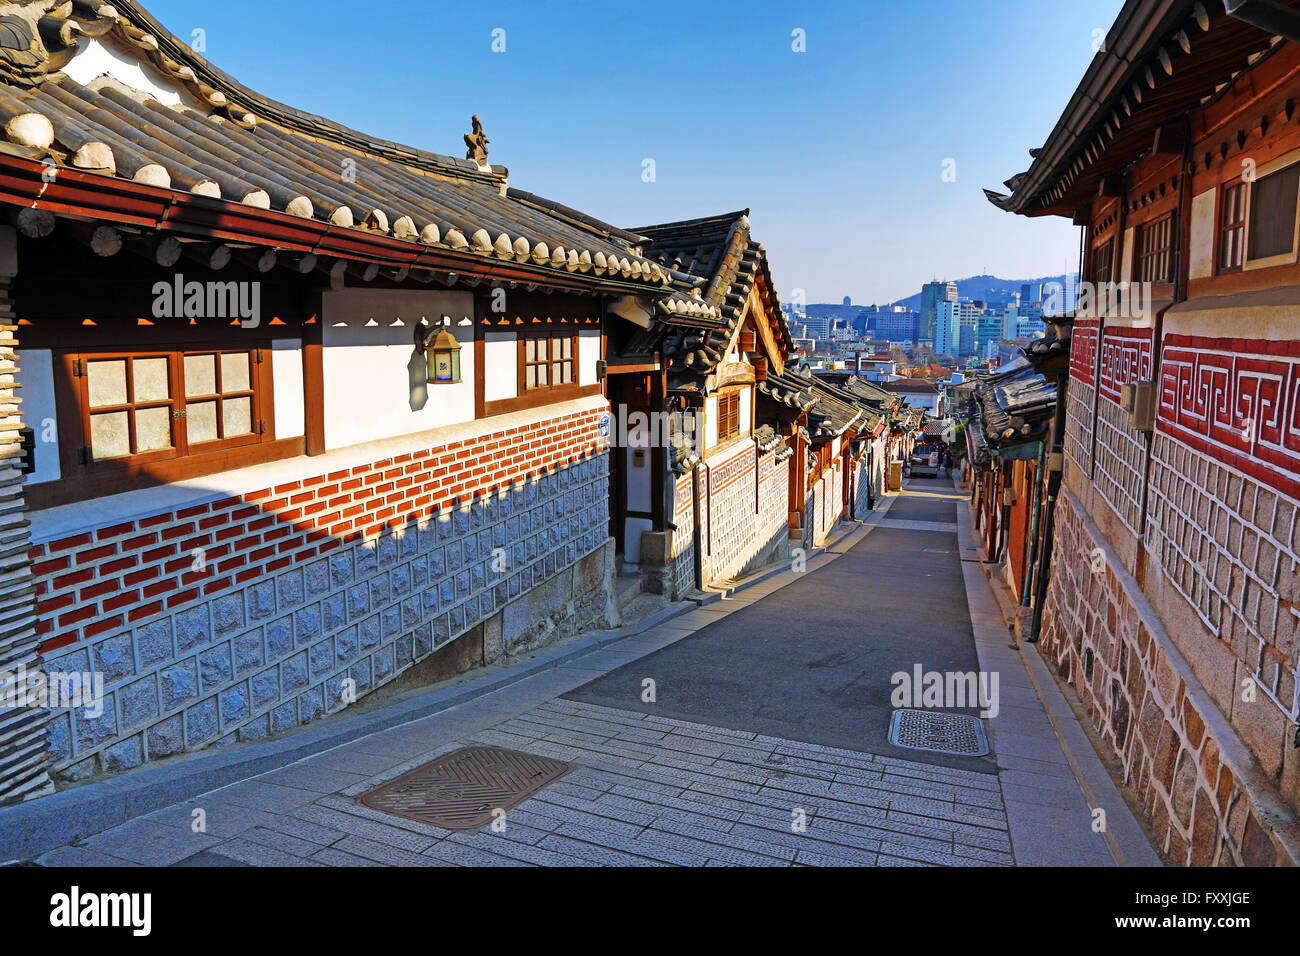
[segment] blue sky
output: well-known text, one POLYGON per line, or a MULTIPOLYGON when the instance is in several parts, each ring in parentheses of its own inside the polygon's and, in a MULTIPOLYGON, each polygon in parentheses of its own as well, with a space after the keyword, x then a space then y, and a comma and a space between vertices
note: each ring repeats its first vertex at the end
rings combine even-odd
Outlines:
POLYGON ((509 167, 511 183, 627 228, 750 207, 754 236, 765 244, 782 299, 803 288, 809 301, 885 302, 915 293, 923 281, 985 273, 1017 278, 1062 273, 1076 265, 1078 232, 1065 220, 1029 220, 996 211, 981 194, 1029 165, 1028 148, 1043 144, 1092 57, 1095 32, 1109 29, 1122 0, 903 0, 834 0, 804 11, 771 0, 634 3, 591 2, 466 4, 421 0, 400 4, 280 0, 144 0, 149 10, 182 39, 201 28, 211 62, 265 95, 378 136, 458 156, 473 113, 482 114, 493 161, 509 167), (504 29, 505 53, 492 52, 493 30, 504 29), (792 51, 795 29, 804 31, 807 52, 792 51), (654 160, 654 182, 643 182, 644 160, 654 160), (955 182, 942 180, 946 160, 953 160, 955 182))

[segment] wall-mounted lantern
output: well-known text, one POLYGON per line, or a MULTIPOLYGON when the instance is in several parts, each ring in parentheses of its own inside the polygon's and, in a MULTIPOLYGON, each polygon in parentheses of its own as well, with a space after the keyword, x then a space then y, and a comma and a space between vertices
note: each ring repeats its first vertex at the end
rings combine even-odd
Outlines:
POLYGON ((431 384, 449 384, 461 382, 460 352, 461 345, 449 329, 451 318, 445 315, 441 318, 441 327, 435 335, 433 326, 426 327, 420 324, 415 325, 415 345, 417 352, 425 354, 427 370, 427 382, 431 384))

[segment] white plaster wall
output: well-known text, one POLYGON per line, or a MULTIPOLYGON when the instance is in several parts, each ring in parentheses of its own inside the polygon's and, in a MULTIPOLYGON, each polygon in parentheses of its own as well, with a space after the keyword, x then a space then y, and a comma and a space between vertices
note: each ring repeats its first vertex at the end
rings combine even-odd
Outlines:
POLYGON ((752 389, 747 387, 740 390, 739 413, 740 428, 742 434, 751 431, 751 419, 752 389))
POLYGON ((709 449, 717 445, 718 439, 718 404, 716 396, 710 396, 705 399, 705 450, 709 449))
POLYGON ((1189 278, 1201 278, 1213 275, 1214 269, 1215 222, 1216 218, 1218 190, 1210 189, 1194 197, 1192 201, 1190 232, 1189 261, 1189 278))
POLYGON ((302 436, 305 431, 304 391, 301 341, 297 339, 278 339, 272 341, 271 363, 272 361, 274 419, 275 435, 277 439, 302 436))
POLYGON ((624 449, 627 480, 627 509, 633 511, 652 511, 651 482, 651 456, 659 450, 652 447, 628 447, 624 449))
POLYGON ((597 363, 601 358, 601 334, 599 330, 581 330, 578 337, 578 384, 583 386, 597 384, 597 363))
POLYGON ((518 397, 518 347, 517 334, 513 332, 488 332, 485 334, 484 353, 485 401, 493 401, 518 397))
POLYGON ((470 293, 348 289, 324 293, 323 362, 325 439, 327 450, 379 439, 395 437, 469 421, 474 419, 474 388, 475 374, 472 315, 473 299, 470 293), (436 325, 445 313, 452 318, 451 330, 461 344, 461 381, 455 384, 427 385, 424 356, 415 352, 412 327, 424 317, 436 325))
POLYGON ((17 393, 21 400, 21 416, 25 425, 33 429, 35 436, 34 472, 26 476, 26 483, 31 484, 56 480, 60 477, 57 435, 57 424, 51 350, 19 350, 16 380, 21 386, 17 393))

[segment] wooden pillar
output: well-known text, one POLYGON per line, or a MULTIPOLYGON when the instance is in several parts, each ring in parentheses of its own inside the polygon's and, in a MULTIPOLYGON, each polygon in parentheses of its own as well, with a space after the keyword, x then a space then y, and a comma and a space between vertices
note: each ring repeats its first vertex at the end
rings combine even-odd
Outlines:
POLYGON ((317 288, 307 292, 302 329, 302 341, 305 451, 308 456, 317 456, 326 452, 324 408, 323 349, 323 292, 317 288))

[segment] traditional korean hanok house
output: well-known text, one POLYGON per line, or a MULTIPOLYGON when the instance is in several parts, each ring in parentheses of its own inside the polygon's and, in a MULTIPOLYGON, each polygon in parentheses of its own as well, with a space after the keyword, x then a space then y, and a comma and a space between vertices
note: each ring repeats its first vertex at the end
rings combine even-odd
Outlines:
POLYGON ((669 288, 667 271, 641 254, 638 237, 507 185, 505 168, 487 163, 487 141, 475 116, 464 161, 384 142, 265 99, 212 67, 131 1, 108 4, 9 4, 0 23, 0 199, 15 225, 0 228, 0 306, 5 317, 0 389, 7 457, 0 466, 0 671, 96 674, 104 684, 93 705, 0 709, 0 799, 48 790, 50 777, 82 778, 213 744, 260 738, 332 712, 415 667, 411 679, 431 679, 603 620, 610 602, 608 408, 600 379, 605 331, 646 317, 669 288), (17 427, 25 426, 25 455, 12 454, 17 427))
POLYGON ((889 416, 901 405, 898 397, 855 375, 836 373, 823 373, 817 378, 826 385, 831 386, 862 411, 862 417, 854 426, 855 435, 850 444, 850 460, 852 464, 850 475, 849 518, 862 520, 871 512, 885 493, 891 442, 889 416))
POLYGON ((989 194, 998 207, 1018 214, 1063 216, 1086 228, 1080 270, 1086 280, 1072 337, 1063 435, 1063 481, 1055 511, 1050 579, 1039 635, 1043 653, 1074 688, 1116 759, 1159 851, 1175 864, 1292 864, 1300 860, 1300 779, 1297 585, 1300 581, 1300 240, 1300 3, 1128 0, 1069 105, 1027 171, 1008 180, 1009 195, 989 194))
POLYGON ((877 405, 878 388, 851 376, 840 385, 820 375, 803 374, 788 367, 781 375, 770 375, 760 387, 759 414, 775 422, 775 427, 796 448, 791 467, 788 523, 792 542, 805 549, 823 544, 834 527, 843 519, 863 518, 883 490, 883 483, 873 484, 873 468, 884 474, 885 457, 876 462, 868 455, 873 443, 883 438, 886 456, 889 442, 886 413, 877 405))
POLYGON ((1001 565, 1004 579, 1022 606, 1030 606, 1030 569, 1034 561, 1038 527, 1042 508, 1042 479, 1057 403, 1057 385, 1040 374, 1026 358, 1021 357, 989 376, 978 378, 975 393, 974 416, 967 433, 976 432, 981 446, 971 448, 972 461, 982 460, 976 472, 979 528, 983 533, 983 541, 988 559, 1001 565))
POLYGON ((926 412, 937 417, 940 413, 941 394, 939 388, 930 380, 919 378, 901 378, 892 381, 880 383, 880 387, 887 391, 898 395, 912 407, 926 412))
POLYGON ((616 517, 625 563, 636 563, 649 590, 679 596, 694 587, 706 587, 787 554, 786 512, 789 447, 772 429, 760 429, 755 419, 755 387, 772 374, 780 375, 793 346, 762 247, 751 237, 747 210, 717 216, 637 228, 643 252, 668 274, 673 292, 658 303, 652 325, 611 343, 607 368, 611 377, 610 396, 615 408, 644 409, 665 415, 669 438, 648 449, 629 441, 615 468, 616 517))

